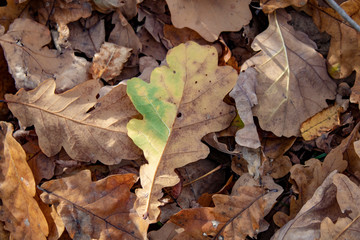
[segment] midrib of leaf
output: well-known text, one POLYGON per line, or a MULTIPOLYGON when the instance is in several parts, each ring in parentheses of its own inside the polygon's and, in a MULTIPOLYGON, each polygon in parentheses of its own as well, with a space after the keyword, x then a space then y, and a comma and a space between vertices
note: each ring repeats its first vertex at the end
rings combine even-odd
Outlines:
MULTIPOLYGON (((62 118, 66 120, 71 121, 80 125, 88 126, 100 129, 105 131, 109 131, 119 133, 125 134, 126 136, 126 133, 119 131, 106 128, 96 125, 95 125, 88 123, 79 121, 81 120, 76 120, 65 116, 57 113, 56 112, 52 112, 48 110, 38 107, 38 106, 22 102, 18 102, 9 100, 6 101, 9 103, 18 104, 27 106, 31 108, 37 109, 41 111, 45 112, 51 115, 54 115, 60 118, 62 118)), ((122 119, 117 119, 120 120, 122 119)))

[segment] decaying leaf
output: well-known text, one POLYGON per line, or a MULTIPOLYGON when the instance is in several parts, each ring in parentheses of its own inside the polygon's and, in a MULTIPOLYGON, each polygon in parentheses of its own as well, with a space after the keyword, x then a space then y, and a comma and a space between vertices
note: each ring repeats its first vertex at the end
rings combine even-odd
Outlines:
POLYGON ((248 24, 252 16, 248 6, 251 1, 245 0, 226 0, 220 2, 216 0, 202 0, 198 1, 182 0, 166 0, 171 14, 171 20, 175 27, 180 28, 187 27, 196 31, 207 41, 212 42, 216 40, 221 32, 226 31, 239 31, 244 25, 248 24))
POLYGON ((16 19, 10 26, 9 31, 4 35, 0 37, 0 43, 3 48, 9 66, 9 70, 16 82, 16 88, 21 88, 32 89, 38 86, 42 82, 49 78, 55 79, 57 84, 57 91, 63 91, 69 89, 82 82, 88 80, 87 72, 89 64, 86 60, 75 56, 70 50, 66 51, 62 54, 58 54, 56 50, 52 50, 45 46, 51 41, 50 33, 47 27, 29 19, 16 19))
MULTIPOLYGON (((265 177, 264 182, 266 187, 270 189, 275 189, 278 191, 266 193, 265 188, 252 185, 253 182, 243 185, 245 179, 239 179, 234 186, 230 196, 226 195, 216 194, 213 197, 215 208, 206 207, 183 210, 171 217, 170 222, 174 223, 184 229, 186 233, 190 235, 192 239, 205 239, 204 236, 210 236, 216 239, 244 239, 248 236, 253 237, 259 232, 264 230, 261 225, 263 218, 270 210, 276 199, 281 193, 281 187, 275 184, 270 177, 265 177)), ((249 174, 245 178, 253 179, 249 174)))
POLYGON ((156 220, 160 212, 158 207, 161 203, 157 201, 162 195, 161 188, 174 185, 180 180, 173 170, 205 157, 210 153, 208 147, 201 142, 201 138, 208 133, 222 130, 227 127, 235 116, 234 108, 223 102, 223 98, 231 89, 236 81, 236 71, 230 67, 218 67, 216 49, 209 46, 201 46, 193 42, 188 42, 172 49, 168 52, 166 60, 168 65, 157 68, 152 72, 151 79, 149 84, 137 78, 132 79, 128 81, 127 92, 138 111, 144 116, 143 120, 131 120, 127 125, 129 137, 143 150, 145 156, 149 163, 144 165, 140 169, 140 176, 142 188, 136 191, 137 199, 135 206, 139 214, 149 218, 151 222, 156 220))
POLYGON ((101 78, 107 81, 112 79, 120 74, 124 64, 128 59, 131 53, 132 49, 114 44, 112 43, 106 42, 100 47, 100 52, 95 54, 92 64, 89 71, 94 79, 99 79, 101 78))
POLYGON ((2 203, 0 209, 0 220, 5 222, 5 229, 10 232, 10 239, 24 239, 28 240, 37 239, 45 239, 49 232, 47 222, 34 197, 36 193, 35 181, 31 170, 27 164, 25 153, 21 146, 12 136, 13 128, 11 124, 3 122, 0 122, 0 151, 0 176, 1 180, 0 189, 0 197, 2 203))
POLYGON ((93 0, 97 10, 103 13, 108 13, 110 12, 118 9, 129 19, 133 18, 137 13, 137 4, 141 3, 144 0, 97 0, 93 0))
POLYGON ((235 140, 239 145, 255 149, 261 146, 255 123, 254 124, 253 116, 251 108, 258 103, 257 98, 255 92, 256 82, 256 78, 257 74, 255 69, 249 68, 245 71, 240 73, 238 78, 237 83, 229 95, 235 99, 237 109, 239 116, 244 123, 244 127, 236 132, 235 140))
POLYGON ((340 125, 340 114, 343 108, 339 105, 335 105, 333 106, 325 109, 304 122, 301 125, 300 131, 302 136, 306 141, 314 139, 317 137, 322 135, 322 134, 334 129, 335 127, 340 125))
POLYGON ((137 177, 133 174, 117 175, 111 175, 101 180, 94 182, 91 181, 91 174, 89 170, 84 170, 72 176, 46 182, 41 187, 44 191, 41 195, 41 199, 47 204, 53 204, 61 217, 69 234, 72 239, 97 239, 101 240, 114 239, 144 239, 148 225, 142 219, 138 217, 135 211, 131 210, 134 203, 135 195, 129 191, 133 184, 137 181, 137 177))
POLYGON ((195 31, 185 27, 180 29, 175 27, 172 25, 165 25, 163 29, 164 33, 164 37, 170 41, 173 46, 176 46, 182 43, 184 43, 188 41, 193 41, 198 43, 202 45, 210 43, 205 40, 195 31))
POLYGON ((303 33, 297 32, 286 22, 290 20, 290 17, 285 11, 278 11, 269 15, 269 28, 257 36, 252 44, 252 48, 256 51, 261 50, 258 54, 246 61, 242 66, 242 70, 252 66, 258 71, 257 80, 258 82, 256 92, 258 100, 258 104, 253 109, 254 115, 258 117, 261 128, 265 130, 271 131, 278 136, 289 136, 299 135, 299 129, 301 123, 327 106, 326 99, 331 99, 335 98, 336 85, 329 77, 326 70, 325 61, 320 54, 315 51, 313 42, 303 33))
POLYGON ((126 86, 120 84, 104 97, 97 100, 96 96, 100 89, 100 85, 97 80, 89 80, 62 94, 54 94, 55 84, 54 80, 47 80, 41 84, 38 88, 27 92, 23 88, 15 95, 6 95, 9 108, 12 112, 20 121, 23 126, 30 126, 34 125, 39 139, 39 145, 42 151, 48 156, 52 156, 59 152, 62 146, 72 159, 89 162, 95 162, 98 160, 106 164, 114 164, 118 163, 123 159, 137 159, 140 155, 140 150, 135 146, 127 135, 126 124, 132 117, 138 114, 126 94, 126 86), (88 110, 95 106, 93 112, 88 110))
POLYGON ((289 157, 284 155, 274 159, 270 159, 266 160, 263 164, 263 171, 265 174, 269 174, 275 179, 281 178, 288 174, 292 166, 292 164, 289 157))

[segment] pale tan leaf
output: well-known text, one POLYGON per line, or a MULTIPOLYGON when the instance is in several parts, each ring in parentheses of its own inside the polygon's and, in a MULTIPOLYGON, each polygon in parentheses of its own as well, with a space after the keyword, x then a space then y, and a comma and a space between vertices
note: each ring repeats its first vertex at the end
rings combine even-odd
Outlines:
POLYGON ((49 232, 48 225, 46 220, 38 204, 34 198, 36 193, 35 181, 31 170, 27 164, 25 153, 21 146, 12 136, 13 128, 11 124, 3 122, 0 122, 0 177, 1 181, 0 186, 0 197, 2 203, 0 207, 0 220, 5 222, 5 230, 10 231, 10 239, 21 240, 32 240, 34 239, 45 240, 49 232))
POLYGON ((321 236, 320 240, 327 240, 331 239, 342 240, 355 240, 359 239, 359 235, 360 223, 359 217, 354 224, 351 218, 338 218, 334 224, 331 219, 327 217, 321 222, 320 231, 321 229, 321 236))
POLYGON ((269 28, 257 36, 252 44, 252 48, 259 53, 245 62, 242 67, 242 71, 251 66, 254 66, 258 73, 257 78, 258 83, 256 88, 256 92, 259 104, 253 108, 254 115, 258 117, 261 128, 265 130, 271 131, 278 136, 292 136, 299 135, 300 124, 307 119, 327 106, 326 99, 335 99, 336 85, 329 77, 326 70, 325 61, 320 54, 316 52, 308 37, 303 33, 297 32, 286 22, 290 20, 290 16, 284 11, 278 11, 269 15, 269 28))
POLYGON ((98 100, 95 98, 101 86, 97 80, 89 80, 62 94, 54 94, 55 84, 54 80, 47 80, 41 84, 38 88, 27 92, 22 88, 16 95, 6 95, 9 107, 12 112, 20 121, 23 126, 34 126, 39 139, 39 145, 43 152, 48 156, 52 156, 59 152, 62 146, 72 159, 90 162, 95 162, 98 160, 106 164, 114 164, 118 163, 123 159, 137 159, 140 155, 140 150, 135 146, 127 135, 126 124, 132 117, 138 114, 126 94, 126 86, 120 85, 114 89, 104 97, 98 100), (96 108, 88 113, 89 109, 95 106, 96 108))
POLYGON ((62 54, 58 54, 56 50, 52 50, 45 46, 51 41, 50 33, 47 27, 29 19, 16 19, 10 27, 9 31, 4 35, 0 37, 0 43, 3 48, 9 67, 9 71, 15 80, 17 88, 21 88, 32 89, 38 86, 42 82, 49 78, 55 78, 57 85, 57 91, 63 91, 71 88, 78 84, 87 80, 88 76, 87 72, 89 64, 86 60, 75 56, 70 50, 66 51, 62 54))
POLYGON ((245 0, 225 0, 220 2, 216 0, 199 0, 195 1, 185 0, 166 0, 171 13, 171 20, 175 27, 180 28, 187 27, 196 31, 207 41, 212 42, 216 40, 221 32, 226 31, 239 31, 244 25, 248 24, 252 16, 248 6, 251 1, 245 0))
POLYGON ((251 108, 258 103, 256 93, 255 95, 256 79, 257 73, 255 69, 251 68, 247 68, 244 72, 241 72, 238 78, 237 83, 229 95, 235 100, 237 109, 239 116, 244 124, 244 127, 236 132, 235 140, 239 145, 255 149, 260 147, 260 140, 257 131, 256 126, 254 122, 251 108))
POLYGON ((113 43, 105 42, 101 47, 99 52, 94 55, 93 61, 89 71, 94 79, 98 79, 103 78, 106 82, 112 79, 120 74, 124 64, 128 59, 131 53, 132 49, 114 44, 113 43))

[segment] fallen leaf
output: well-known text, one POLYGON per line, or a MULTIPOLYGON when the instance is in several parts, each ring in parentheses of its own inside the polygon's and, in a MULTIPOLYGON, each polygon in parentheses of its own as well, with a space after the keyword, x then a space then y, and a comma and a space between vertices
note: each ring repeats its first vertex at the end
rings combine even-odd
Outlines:
POLYGON ((355 219, 357 221, 353 222, 350 218, 338 218, 334 224, 331 219, 327 217, 321 222, 321 224, 320 228, 321 234, 320 240, 336 239, 343 240, 354 240, 358 239, 358 230, 360 226, 359 218, 355 219))
POLYGON ((307 4, 307 0, 261 0, 260 3, 261 7, 263 12, 267 14, 274 12, 277 9, 281 8, 285 8, 289 6, 300 7, 302 7, 307 4))
POLYGON ((254 66, 258 73, 257 78, 258 82, 256 92, 258 100, 258 104, 253 109, 254 115, 258 117, 261 128, 268 131, 272 131, 275 135, 287 137, 299 135, 299 129, 301 123, 327 106, 326 99, 335 99, 336 85, 329 77, 326 70, 325 61, 320 54, 315 51, 313 42, 304 34, 296 31, 286 22, 290 20, 290 16, 284 11, 278 11, 269 15, 269 28, 257 36, 252 44, 252 48, 259 53, 245 62, 242 67, 242 71, 251 66, 254 66))
POLYGON ((97 80, 89 80, 62 94, 54 94, 55 84, 54 80, 47 80, 41 84, 38 88, 27 92, 22 88, 16 95, 6 95, 6 99, 10 110, 19 120, 23 126, 30 126, 34 125, 39 139, 39 145, 43 153, 48 156, 52 156, 58 153, 62 146, 72 159, 88 162, 95 162, 98 160, 106 164, 114 164, 118 163, 123 159, 137 159, 140 155, 140 150, 135 146, 127 135, 126 124, 132 117, 138 114, 126 94, 126 86, 120 84, 104 97, 97 100, 96 96, 100 88, 100 85, 97 80), (92 107, 96 107, 93 111, 88 112, 92 107))
POLYGON ((163 61, 165 58, 167 50, 166 49, 161 43, 157 42, 145 28, 141 28, 137 34, 139 37, 142 47, 141 53, 146 54, 144 55, 150 56, 156 59, 157 60, 163 61))
POLYGON ((157 68, 152 72, 150 84, 136 78, 127 81, 127 92, 136 108, 144 116, 143 120, 131 120, 127 126, 129 136, 143 151, 148 163, 140 167, 140 176, 142 188, 136 191, 137 199, 135 206, 139 214, 149 218, 151 222, 156 220, 160 212, 158 207, 161 203, 157 201, 162 195, 161 188, 175 185, 180 180, 173 170, 206 157, 209 152, 208 147, 201 142, 201 138, 208 133, 222 130, 227 127, 235 116, 233 107, 223 102, 223 98, 232 88, 236 80, 236 71, 229 67, 217 67, 216 49, 209 46, 201 46, 193 42, 188 42, 172 49, 168 52, 166 60, 168 65, 157 68))
MULTIPOLYGON (((196 208, 183 210, 172 217, 170 221, 185 229, 186 233, 191 235, 192 239, 203 239, 208 236, 217 239, 245 239, 246 236, 255 237, 260 230, 260 226, 264 216, 269 212, 276 199, 282 192, 281 187, 275 184, 270 177, 266 177, 265 183, 265 187, 274 186, 277 192, 265 192, 264 187, 254 186, 250 183, 246 186, 235 183, 231 196, 226 195, 216 194, 212 197, 215 204, 215 208, 196 208)), ((249 174, 246 176, 252 178, 249 174)))
POLYGON ((273 137, 269 136, 271 137, 264 137, 263 136, 261 144, 262 142, 263 151, 266 156, 271 159, 274 159, 281 156, 290 149, 296 140, 295 136, 290 138, 280 137, 273 137))
POLYGON ((132 49, 114 44, 113 43, 105 42, 101 47, 99 52, 94 55, 93 61, 89 71, 94 79, 98 79, 103 78, 106 82, 112 79, 120 74, 124 64, 130 56, 132 49))
POLYGON ((284 155, 274 159, 265 161, 263 164, 263 171, 265 174, 269 174, 275 179, 281 178, 287 175, 289 172, 292 166, 292 164, 289 157, 284 155))
POLYGON ((320 238, 320 225, 322 220, 326 217, 334 220, 338 217, 340 210, 339 206, 337 204, 335 196, 336 196, 336 188, 333 183, 333 178, 337 171, 330 173, 324 181, 316 190, 313 195, 300 210, 294 219, 288 222, 273 235, 272 240, 282 240, 289 239, 293 240, 308 239, 316 239, 320 238))
POLYGON ((195 31, 189 28, 180 28, 182 29, 177 28, 172 25, 169 25, 165 24, 163 29, 164 33, 164 37, 170 41, 173 46, 176 46, 182 43, 184 43, 188 41, 192 41, 196 42, 201 45, 209 44, 209 42, 204 39, 195 31))
POLYGON ((17 89, 21 88, 32 89, 38 86, 42 82, 49 78, 55 78, 57 85, 57 91, 64 91, 71 88, 80 83, 88 80, 87 71, 89 64, 86 60, 75 56, 70 50, 58 55, 56 50, 49 49, 45 46, 51 41, 50 33, 47 27, 29 19, 16 19, 10 26, 9 31, 4 35, 0 37, 0 43, 3 48, 9 67, 9 71, 15 80, 17 89))
POLYGON ((150 82, 150 77, 152 72, 155 68, 159 66, 159 64, 156 60, 155 58, 148 56, 144 56, 139 59, 139 70, 141 73, 142 74, 138 77, 141 79, 145 81, 146 82, 150 82))
POLYGON ((1 6, 0 9, 0 24, 5 27, 5 31, 6 30, 8 29, 10 24, 17 18, 18 18, 21 13, 27 5, 27 3, 18 4, 16 0, 7 0, 6 3, 7 3, 6 6, 1 6))
POLYGON ((206 40, 210 42, 217 40, 220 33, 226 31, 239 31, 244 25, 248 24, 252 16, 248 6, 250 1, 231 0, 227 0, 219 2, 215 0, 205 1, 194 1, 172 0, 166 0, 171 14, 171 18, 173 25, 177 28, 182 28, 187 27, 196 31, 206 40))
POLYGON ((94 182, 91 181, 91 174, 89 170, 84 170, 72 176, 46 182, 40 186, 44 192, 39 196, 47 204, 53 204, 61 217, 69 234, 72 239, 98 239, 102 240, 109 239, 144 239, 148 225, 144 221, 138 218, 136 212, 131 210, 135 199, 135 195, 129 191, 133 184, 137 181, 137 177, 133 174, 119 175, 111 175, 101 180, 94 182))
MULTIPOLYGON (((335 78, 344 78, 350 75, 355 69, 358 73, 360 70, 360 55, 355 53, 359 52, 360 46, 359 42, 360 34, 353 28, 346 23, 344 23, 342 17, 333 9, 328 6, 320 6, 317 0, 311 0, 311 5, 309 5, 304 10, 313 17, 314 24, 316 24, 320 31, 326 31, 331 37, 330 46, 327 59, 328 61, 328 70, 330 75, 335 78)), ((341 3, 340 7, 359 24, 360 20, 359 8, 360 6, 358 1, 349 0, 341 3)))
POLYGON ((244 124, 244 127, 236 132, 235 141, 241 146, 255 149, 261 146, 256 126, 254 122, 251 108, 258 103, 256 93, 255 95, 256 79, 257 73, 255 69, 251 68, 247 68, 244 72, 241 72, 238 78, 237 83, 229 95, 235 100, 237 109, 239 116, 244 124))
POLYGON ((342 112, 343 108, 339 105, 335 105, 330 107, 323 110, 310 118, 301 124, 300 130, 301 134, 305 141, 313 140, 324 133, 325 133, 334 129, 335 127, 340 125, 340 113, 342 112))
POLYGON ((144 0, 124 0, 126 1, 118 0, 93 0, 95 7, 96 10, 102 13, 109 13, 113 11, 118 9, 125 15, 127 19, 130 19, 136 16, 137 12, 137 4, 141 3, 144 0))
MULTIPOLYGON (((4 99, 5 94, 8 93, 15 93, 16 91, 15 84, 13 79, 11 75, 8 71, 8 68, 4 54, 2 49, 0 47, 0 72, 1 76, 0 87, 0 99, 4 99)), ((6 103, 0 102, 0 121, 4 121, 8 119, 9 111, 9 110, 6 103)))
POLYGON ((90 16, 92 11, 92 8, 90 0, 45 0, 43 1, 36 1, 31 3, 33 8, 38 11, 38 18, 40 23, 46 25, 49 20, 54 21, 60 25, 60 26, 64 26, 69 23, 79 20, 81 18, 86 18, 90 16))
POLYGON ((101 46, 105 41, 105 22, 103 19, 98 21, 95 25, 89 27, 87 26, 83 26, 80 21, 69 23, 68 25, 70 33, 68 41, 73 49, 85 53, 87 57, 92 58, 95 53, 99 51, 101 46), (81 41, 78 40, 81 39, 81 41))
POLYGON ((49 232, 48 226, 45 218, 39 207, 39 206, 34 197, 36 193, 35 183, 33 175, 26 161, 26 155, 20 144, 12 137, 13 128, 11 124, 3 122, 0 122, 0 137, 1 141, 0 164, 0 175, 1 179, 0 190, 1 205, 0 210, 0 220, 5 222, 5 230, 10 231, 10 239, 43 239, 45 240, 49 232))
MULTIPOLYGON (((322 184, 324 180, 329 174, 335 170, 339 172, 343 172, 348 166, 347 155, 349 155, 349 148, 352 144, 358 134, 360 124, 358 124, 353 130, 351 134, 346 138, 342 141, 340 145, 330 151, 330 152, 325 158, 323 162, 313 158, 305 162, 305 165, 297 164, 290 169, 291 175, 290 177, 293 184, 293 191, 299 194, 298 198, 291 201, 290 206, 290 219, 294 217, 299 211, 304 204, 311 198, 318 187, 322 184)), ((276 213, 277 215, 282 213, 276 213)))

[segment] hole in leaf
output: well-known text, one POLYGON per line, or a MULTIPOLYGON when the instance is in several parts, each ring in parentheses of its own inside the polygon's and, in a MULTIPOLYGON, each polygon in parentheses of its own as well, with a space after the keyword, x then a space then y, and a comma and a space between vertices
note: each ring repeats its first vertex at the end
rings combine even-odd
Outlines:
POLYGON ((180 111, 177 115, 177 119, 178 118, 182 117, 182 113, 180 111))

